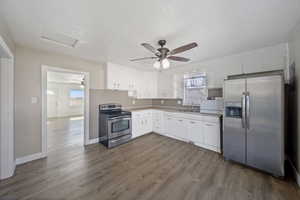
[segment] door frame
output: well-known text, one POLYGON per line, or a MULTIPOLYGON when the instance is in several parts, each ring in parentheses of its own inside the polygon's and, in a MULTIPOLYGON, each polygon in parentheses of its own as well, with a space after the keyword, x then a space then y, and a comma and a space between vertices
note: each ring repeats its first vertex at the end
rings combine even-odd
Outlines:
POLYGON ((14 56, 13 54, 4 40, 0 34, 0 50, 3 55, 2 58, 0 55, 0 71, 1 69, 0 78, 0 89, 1 97, 0 104, 1 102, 0 108, 1 106, 0 113, 1 117, 0 122, 0 180, 13 176, 15 169, 14 146, 14 56))
POLYGON ((88 145, 89 143, 89 115, 90 111, 89 104, 89 99, 90 81, 89 72, 73 70, 58 67, 54 67, 46 65, 42 65, 42 118, 42 156, 45 157, 47 156, 47 72, 51 72, 72 73, 85 75, 84 76, 84 86, 85 84, 84 91, 84 141, 83 145, 88 145))

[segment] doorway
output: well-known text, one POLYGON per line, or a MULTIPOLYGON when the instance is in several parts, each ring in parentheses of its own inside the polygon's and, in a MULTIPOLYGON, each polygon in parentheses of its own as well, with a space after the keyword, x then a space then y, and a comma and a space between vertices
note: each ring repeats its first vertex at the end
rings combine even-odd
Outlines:
POLYGON ((89 128, 88 124, 89 118, 89 73, 85 72, 69 70, 65 69, 46 66, 42 66, 42 82, 43 80, 42 88, 43 92, 42 101, 42 121, 43 126, 42 141, 43 155, 46 156, 48 152, 54 151, 71 146, 77 145, 82 146, 89 143, 89 128))
POLYGON ((0 34, 0 180, 10 177, 14 174, 15 167, 14 150, 14 56, 7 45, 4 40, 0 34))

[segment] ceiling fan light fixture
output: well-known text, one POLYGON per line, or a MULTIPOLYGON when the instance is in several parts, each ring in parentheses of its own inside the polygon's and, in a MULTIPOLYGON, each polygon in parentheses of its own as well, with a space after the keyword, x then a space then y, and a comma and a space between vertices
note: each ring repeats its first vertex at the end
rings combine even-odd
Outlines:
POLYGON ((160 69, 160 65, 161 65, 159 61, 155 61, 153 65, 154 68, 156 69, 160 69))
POLYGON ((162 60, 162 65, 163 69, 168 69, 170 67, 170 63, 168 59, 166 58, 162 60))

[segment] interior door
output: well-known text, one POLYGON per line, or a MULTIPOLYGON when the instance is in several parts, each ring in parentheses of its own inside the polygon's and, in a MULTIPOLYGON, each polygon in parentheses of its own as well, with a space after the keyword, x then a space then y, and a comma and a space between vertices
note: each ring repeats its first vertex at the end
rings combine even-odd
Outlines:
POLYGON ((225 158, 231 160, 236 161, 242 163, 246 163, 246 145, 245 147, 246 140, 245 119, 244 110, 245 96, 242 94, 245 94, 245 89, 246 83, 245 79, 237 79, 235 80, 226 80, 224 83, 224 103, 225 107, 224 116, 224 120, 223 143, 223 154, 225 158))
POLYGON ((266 77, 247 78, 247 90, 249 94, 248 101, 249 106, 247 109, 247 165, 264 170, 279 176, 283 176, 284 149, 283 126, 284 119, 283 98, 283 81, 281 76, 270 76, 266 77))

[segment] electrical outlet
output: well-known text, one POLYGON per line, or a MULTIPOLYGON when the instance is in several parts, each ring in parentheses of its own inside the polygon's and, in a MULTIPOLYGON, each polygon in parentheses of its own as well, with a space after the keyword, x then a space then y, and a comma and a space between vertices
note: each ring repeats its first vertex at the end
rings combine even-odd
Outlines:
POLYGON ((161 100, 161 104, 164 104, 164 100, 161 100))
POLYGON ((136 101, 134 100, 132 100, 132 104, 135 105, 136 103, 136 101))
POLYGON ((181 105, 182 103, 181 99, 180 101, 179 99, 177 102, 178 105, 181 105))

